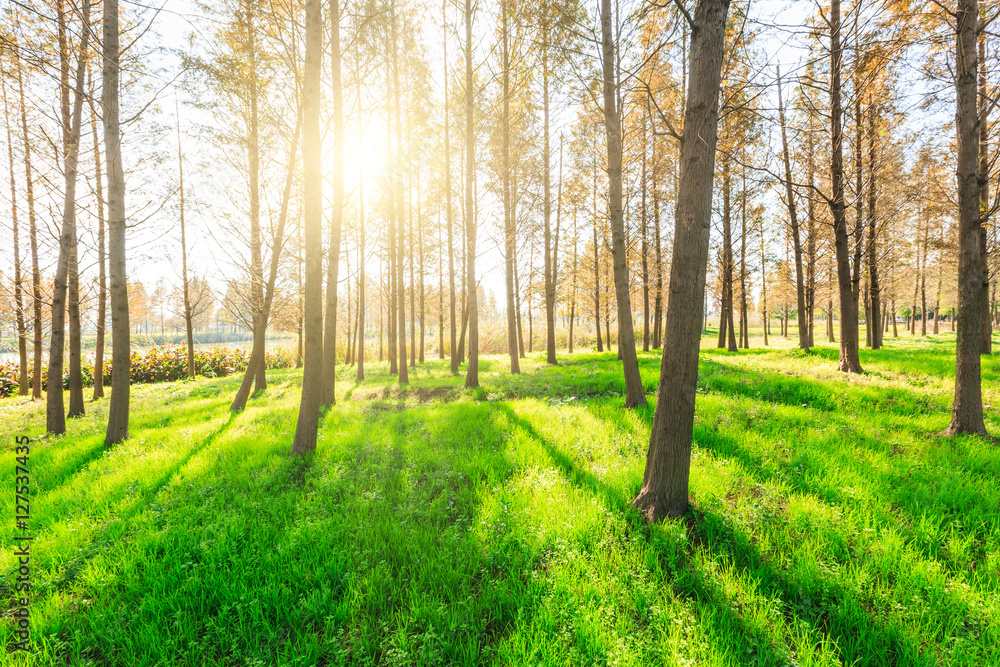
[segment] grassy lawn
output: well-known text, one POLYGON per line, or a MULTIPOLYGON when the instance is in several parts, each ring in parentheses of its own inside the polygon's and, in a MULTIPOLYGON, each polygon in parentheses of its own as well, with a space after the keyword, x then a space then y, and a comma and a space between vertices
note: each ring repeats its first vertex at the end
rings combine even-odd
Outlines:
MULTIPOLYGON (((702 353, 692 476, 693 511, 684 519, 648 527, 629 506, 641 482, 653 408, 624 411, 622 375, 614 353, 563 355, 560 367, 546 367, 543 353, 528 356, 521 376, 509 377, 504 357, 483 359, 481 391, 462 392, 462 380, 436 359, 411 372, 411 389, 401 392, 383 364, 368 364, 368 380, 356 385, 351 368, 340 368, 339 401, 322 422, 318 452, 306 461, 288 457, 297 412, 301 372, 271 371, 269 390, 235 418, 227 410, 239 378, 134 386, 131 441, 109 450, 102 446, 107 401, 92 403, 64 437, 33 442, 31 458, 33 556, 32 657, 0 654, 0 664, 25 665, 834 665, 1000 665, 1000 446, 975 438, 942 439, 933 435, 949 422, 954 370, 954 334, 889 342, 882 352, 861 351, 866 375, 848 378, 836 371, 837 348, 823 345, 807 356, 775 337, 770 348, 731 353, 707 348, 702 353)), ((0 640, 12 642, 14 435, 44 432, 44 406, 10 398, 0 402, 4 454, 0 530, 0 593, 6 610, 0 640)), ((988 429, 1000 435, 999 355, 982 364, 988 429)), ((640 352, 643 379, 652 405, 660 357, 640 352)))

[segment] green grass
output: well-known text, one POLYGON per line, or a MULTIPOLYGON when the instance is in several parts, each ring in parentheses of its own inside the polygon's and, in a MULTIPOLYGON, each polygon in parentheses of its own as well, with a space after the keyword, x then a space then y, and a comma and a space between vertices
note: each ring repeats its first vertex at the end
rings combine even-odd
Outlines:
MULTIPOLYGON (((339 401, 323 421, 317 454, 301 461, 288 456, 298 405, 300 371, 271 371, 269 390, 235 418, 227 411, 238 377, 133 387, 132 440, 108 450, 102 446, 106 402, 88 403, 88 416, 70 422, 67 436, 37 440, 32 446, 33 656, 0 654, 0 664, 23 665, 528 665, 1000 665, 1000 449, 981 438, 937 438, 949 420, 954 359, 954 335, 888 342, 886 350, 861 352, 866 375, 849 378, 835 371, 837 348, 821 346, 807 356, 776 337, 771 350, 715 351, 708 336, 702 356, 691 483, 694 509, 683 519, 647 526, 629 506, 641 482, 653 408, 624 411, 622 374, 614 353, 563 355, 560 367, 547 367, 536 353, 522 363, 523 375, 508 376, 504 357, 482 360, 482 391, 468 393, 437 359, 411 373, 411 389, 400 391, 382 365, 368 364, 369 379, 357 386, 350 368, 340 368, 339 401)), ((43 406, 9 398, 0 403, 5 452, 0 592, 6 609, 0 640, 11 643, 14 434, 44 431, 43 406)), ((988 429, 1000 434, 1000 357, 983 363, 988 429)), ((641 353, 642 378, 653 402, 660 357, 641 353)))

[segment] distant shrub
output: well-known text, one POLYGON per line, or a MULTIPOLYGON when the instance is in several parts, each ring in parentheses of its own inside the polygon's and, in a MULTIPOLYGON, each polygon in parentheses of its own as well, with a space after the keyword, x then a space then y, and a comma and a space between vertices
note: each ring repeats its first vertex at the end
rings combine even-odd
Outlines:
MULTIPOLYGON (((133 384, 163 382, 180 380, 187 376, 187 347, 164 347, 152 349, 144 353, 133 353, 130 358, 130 379, 133 384)), ((223 377, 246 370, 249 359, 249 351, 241 348, 232 349, 220 347, 207 350, 197 350, 194 354, 196 373, 206 377, 223 377)), ((16 394, 18 389, 18 364, 13 362, 0 364, 0 398, 16 394)), ((265 352, 265 365, 267 369, 290 368, 294 366, 291 351, 284 349, 274 349, 265 352)), ((93 363, 91 359, 83 364, 82 377, 85 386, 93 386, 93 363)), ((104 382, 106 386, 111 383, 112 369, 110 359, 105 359, 104 382)), ((42 375, 42 390, 47 388, 47 367, 43 364, 42 375)), ((65 368, 67 374, 63 378, 64 389, 69 387, 68 364, 65 368)))

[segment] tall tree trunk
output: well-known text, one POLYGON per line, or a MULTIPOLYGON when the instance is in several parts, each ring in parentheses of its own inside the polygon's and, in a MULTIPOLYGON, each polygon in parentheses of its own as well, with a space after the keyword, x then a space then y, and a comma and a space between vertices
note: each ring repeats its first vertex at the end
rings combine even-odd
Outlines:
POLYGON ((645 118, 642 125, 641 162, 641 181, 640 185, 641 209, 640 213, 641 235, 641 256, 643 303, 643 351, 647 353, 650 349, 650 303, 648 227, 647 220, 647 155, 646 146, 647 132, 645 118))
POLYGON ((396 240, 396 222, 397 214, 401 216, 403 212, 395 210, 395 198, 393 194, 395 171, 392 145, 392 109, 393 93, 392 62, 387 52, 386 59, 386 160, 388 187, 385 198, 388 222, 386 229, 387 271, 387 353, 389 361, 389 372, 393 375, 398 374, 397 337, 397 301, 396 240))
POLYGON ((597 205, 597 183, 596 138, 593 149, 593 184, 592 188, 593 198, 593 213, 594 219, 593 223, 594 281, 594 314, 598 352, 603 352, 604 347, 601 335, 600 316, 600 272, 598 231, 599 219, 597 205))
MULTIPOLYGON (((252 318, 257 318, 263 306, 263 270, 260 216, 260 165, 258 92, 259 82, 257 64, 257 49, 255 13, 256 2, 252 0, 244 0, 243 6, 246 34, 246 49, 248 56, 247 82, 250 107, 249 130, 247 146, 247 157, 250 204, 250 227, 251 277, 250 310, 252 318)), ((255 385, 257 391, 266 389, 266 370, 261 366, 256 370, 255 385)), ((253 331, 254 337, 265 336, 264 332, 253 331)))
MULTIPOLYGON (((91 128, 94 141, 94 154, 98 231, 97 235, 98 247, 98 265, 99 269, 97 318, 95 324, 96 331, 95 342, 95 351, 93 400, 104 397, 104 361, 107 300, 106 249, 105 229, 106 228, 102 162, 99 144, 99 135, 97 129, 97 116, 93 96, 88 97, 91 115, 91 128)), ((95 90, 92 83, 91 90, 95 90)))
MULTIPOLYGON (((175 105, 177 109, 177 129, 178 151, 179 181, 179 216, 181 243, 183 301, 183 317, 185 324, 187 351, 187 374, 189 378, 194 379, 196 375, 194 353, 193 322, 194 314, 190 294, 190 282, 188 274, 185 214, 185 196, 183 178, 183 155, 181 142, 179 108, 175 97, 175 105)), ((253 374, 255 367, 251 363, 248 367, 248 374, 253 374)), ((257 346, 256 334, 253 346, 257 346)))
POLYGON ((794 251, 796 278, 796 298, 798 318, 798 329, 799 347, 803 350, 808 351, 811 345, 808 322, 811 316, 806 303, 806 290, 803 273, 802 250, 797 212, 792 184, 792 178, 782 94, 780 70, 778 70, 778 86, 779 116, 785 177, 785 191, 794 251))
MULTIPOLYGON (((768 346, 769 323, 767 295, 766 270, 765 240, 764 235, 764 224, 762 220, 760 222, 760 241, 761 263, 761 284, 762 318, 764 334, 764 345, 768 346)), ((799 324, 800 328, 807 328, 804 324, 801 314, 799 317, 799 324)))
POLYGON ((662 344, 661 334, 663 299, 663 257, 661 237, 659 189, 657 179, 658 170, 656 157, 657 139, 654 133, 652 140, 652 152, 651 185, 653 205, 653 219, 656 261, 656 289, 654 307, 653 342, 653 349, 660 349, 662 344))
MULTIPOLYGON (((410 368, 416 368, 416 320, 415 297, 416 289, 414 247, 414 227, 415 221, 413 207, 412 169, 408 169, 406 194, 408 206, 408 234, 410 286, 409 293, 410 317, 410 345, 409 364, 410 368)), ((407 125, 407 152, 412 155, 412 145, 411 124, 408 118, 407 125)), ((410 160, 406 161, 407 166, 411 167, 410 160)))
POLYGON ((731 174, 728 154, 723 159, 723 196, 724 260, 724 281, 725 303, 722 314, 726 321, 726 331, 722 338, 728 338, 728 350, 735 352, 738 348, 735 336, 734 317, 734 263, 732 247, 731 220, 731 174))
POLYGON ((478 292, 475 274, 476 244, 477 229, 475 224, 473 183, 475 170, 474 96, 474 82, 472 70, 472 0, 465 0, 466 59, 465 96, 466 120, 466 181, 465 186, 466 232, 467 296, 468 301, 469 357, 465 387, 474 388, 479 386, 478 370, 479 365, 478 292))
POLYGON ((337 354, 337 328, 339 273, 342 234, 344 199, 344 118, 342 78, 341 74, 340 13, 339 0, 330 0, 329 6, 331 25, 331 93, 334 143, 333 152, 332 205, 328 254, 325 319, 323 327, 323 352, 322 371, 323 379, 321 407, 332 405, 336 402, 335 389, 337 354))
POLYGON ((129 438, 130 374, 130 333, 127 284, 125 234, 126 226, 124 197, 125 188, 119 119, 119 103, 120 65, 118 0, 104 0, 103 35, 103 85, 102 100, 104 127, 105 157, 107 161, 108 195, 108 251, 112 324, 112 372, 108 422, 105 438, 105 445, 115 444, 129 438))
POLYGON ((661 364, 660 381, 642 487, 633 504, 650 521, 680 516, 687 510, 691 451, 703 307, 711 221, 715 154, 717 139, 719 86, 724 47, 727 0, 699 0, 695 8, 691 48, 691 85, 686 99, 674 241, 667 309, 665 343, 661 364))
POLYGON ((302 118, 301 114, 297 114, 296 124, 291 145, 288 152, 288 168, 281 201, 278 223, 275 232, 269 274, 260 311, 255 317, 254 326, 253 346, 244 377, 231 405, 231 411, 238 412, 245 408, 254 380, 263 366, 266 371, 265 336, 261 333, 266 331, 270 314, 284 242, 284 233, 294 178, 296 161, 302 118))
POLYGON ((16 330, 18 348, 19 366, 18 379, 19 395, 24 396, 29 395, 28 365, 26 331, 24 311, 18 218, 15 175, 14 152, 10 120, 10 106, 7 93, 6 78, 3 78, 2 84, 5 113, 5 123, 8 152, 11 198, 11 214, 13 238, 14 272, 14 294, 16 330))
POLYGON ((988 258, 988 224, 990 216, 989 187, 990 168, 989 149, 989 127, 988 116, 991 103, 987 95, 986 66, 986 53, 987 25, 980 28, 978 39, 978 58, 980 65, 978 75, 978 105, 980 117, 979 138, 979 171, 981 220, 979 245, 982 282, 980 297, 981 319, 981 354, 992 354, 992 322, 989 299, 990 277, 988 258))
POLYGON ((416 175, 417 183, 417 195, 416 214, 418 237, 419 261, 420 268, 419 272, 420 312, 419 318, 420 326, 420 344, 419 359, 420 363, 424 363, 425 359, 425 327, 426 305, 425 282, 425 257, 424 226, 421 221, 420 190, 420 183, 419 172, 418 170, 416 175))
MULTIPOLYGON (((876 162, 877 156, 876 112, 873 106, 869 101, 868 116, 869 170, 868 205, 868 231, 867 252, 870 299, 871 321, 881 323, 880 287, 877 260, 877 230, 876 226, 877 172, 876 162)), ((880 349, 883 341, 883 331, 880 325, 872 329, 871 345, 872 349, 880 349)))
POLYGON ((830 92, 831 108, 831 176, 833 195, 830 204, 834 227, 837 272, 840 302, 840 320, 841 332, 839 370, 852 373, 862 372, 859 356, 859 324, 851 271, 850 242, 847 226, 847 216, 844 189, 843 141, 841 94, 841 65, 842 61, 840 0, 831 0, 830 14, 831 56, 830 72, 831 80, 830 92))
POLYGON ((597 348, 598 352, 604 352, 604 345, 601 334, 600 317, 600 268, 599 264, 597 224, 595 219, 594 236, 593 242, 594 250, 594 273, 595 277, 594 288, 594 313, 597 343, 597 348))
POLYGON ((19 52, 15 61, 17 73, 20 103, 20 116, 24 147, 24 159, 26 182, 26 196, 28 208, 30 248, 32 260, 32 329, 33 339, 32 380, 32 400, 40 399, 42 394, 42 332, 43 326, 42 315, 41 276, 38 253, 38 244, 34 190, 34 181, 31 163, 31 138, 28 130, 22 59, 19 52))
POLYGON ((812 194, 815 186, 815 166, 813 148, 813 135, 810 131, 807 135, 807 158, 810 195, 807 201, 808 228, 807 233, 806 301, 808 334, 808 344, 811 348, 815 344, 814 329, 816 293, 816 268, 817 258, 816 235, 816 221, 815 198, 812 194))
MULTIPOLYGON (((81 29, 81 38, 77 65, 72 113, 68 123, 64 122, 64 152, 63 169, 65 178, 62 227, 59 239, 59 256, 53 292, 47 391, 46 432, 58 435, 66 432, 66 414, 63 402, 63 360, 67 295, 70 302, 70 355, 70 416, 83 414, 83 401, 80 359, 79 301, 78 290, 70 290, 71 274, 76 271, 76 188, 86 65, 88 53, 90 29, 81 29)), ((89 26, 90 10, 89 0, 84 0, 82 7, 82 26, 89 26)), ((65 29, 63 18, 60 22, 61 29, 65 29)))
POLYGON ((958 316, 955 389, 951 423, 942 433, 948 435, 967 433, 986 434, 983 416, 980 357, 982 349, 980 300, 982 284, 979 249, 981 224, 979 170, 979 122, 977 104, 977 81, 978 67, 975 36, 979 19, 978 0, 958 0, 956 19, 956 80, 957 100, 956 123, 958 149, 957 153, 958 211, 959 242, 958 250, 958 316))
MULTIPOLYGON (((554 259, 557 250, 551 247, 551 205, 550 160, 549 67, 549 18, 547 13, 543 19, 543 39, 541 59, 542 63, 543 95, 543 175, 544 270, 546 322, 546 360, 548 364, 556 364, 555 323, 555 297, 556 287, 555 274, 557 265, 554 259)), ((562 143, 560 139, 560 170, 561 162, 562 143)), ((559 187, 561 192, 561 175, 559 187)))
POLYGON ((568 353, 572 354, 574 350, 574 323, 576 316, 577 283, 578 271, 578 236, 577 215, 578 207, 574 207, 573 257, 573 269, 571 293, 568 340, 568 353))
POLYGON ((556 200, 556 220, 551 259, 551 301, 552 307, 547 315, 547 331, 551 331, 552 353, 553 363, 557 363, 555 356, 555 303, 558 284, 560 235, 561 229, 563 166, 563 136, 560 134, 558 182, 556 200))
POLYGON ((607 133, 607 144, 610 210, 610 223, 613 241, 612 252, 618 321, 618 346, 622 358, 626 389, 625 402, 626 407, 645 406, 647 402, 638 366, 630 298, 627 257, 622 206, 622 142, 619 112, 617 108, 616 61, 616 44, 612 31, 611 0, 602 0, 601 6, 604 116, 607 133))
POLYGON ((315 451, 324 382, 323 374, 324 352, 322 300, 323 281, 321 140, 319 116, 320 112, 320 83, 323 51, 322 38, 323 24, 320 0, 305 0, 305 47, 302 96, 303 211, 305 251, 305 303, 304 314, 305 356, 299 412, 291 454, 302 455, 315 451))
MULTIPOLYGON (((364 193, 364 161, 360 159, 359 186, 359 253, 358 320, 357 367, 356 378, 358 382, 364 381, 365 341, 367 301, 366 300, 366 285, 365 266, 366 258, 365 202, 364 193)), ((361 86, 362 78, 359 74, 356 78, 358 109, 359 136, 363 135, 364 121, 361 86)))
POLYGON ((923 250, 923 254, 919 279, 919 287, 921 302, 921 326, 922 336, 927 336, 927 318, 926 295, 926 271, 929 240, 929 222, 928 220, 924 230, 923 250))
POLYGON ((747 216, 746 212, 747 194, 746 169, 745 162, 742 171, 741 208, 741 249, 740 282, 741 295, 740 310, 740 325, 741 335, 740 346, 745 349, 749 349, 748 320, 746 252, 747 240, 747 216))
POLYGON ((391 12, 391 33, 396 144, 395 181, 396 215, 398 230, 398 241, 396 257, 397 324, 399 363, 399 384, 404 385, 409 383, 407 365, 404 263, 405 256, 403 170, 404 162, 402 123, 402 109, 399 58, 398 17, 396 5, 393 1, 391 12))
POLYGON ((444 64, 444 133, 446 222, 447 228, 449 272, 450 345, 449 350, 452 373, 457 373, 460 361, 457 350, 456 290, 455 277, 455 249, 453 236, 452 201, 450 131, 449 107, 448 102, 448 67, 447 46, 448 42, 447 17, 447 8, 448 0, 442 1, 444 64))
MULTIPOLYGON (((507 333, 509 361, 511 374, 520 374, 514 278, 515 270, 514 254, 516 241, 515 234, 515 224, 512 208, 510 146, 510 66, 508 16, 509 10, 505 2, 500 2, 502 43, 502 116, 501 125, 502 147, 502 167, 501 182, 504 212, 504 247, 507 333)), ((543 170, 543 177, 545 184, 543 209, 545 213, 546 235, 548 220, 548 183, 546 166, 543 170)), ((547 91, 547 80, 545 76, 543 63, 543 90, 547 91)), ((542 154, 547 158, 547 124, 545 130, 546 147, 542 154)), ((545 58, 544 49, 542 57, 544 64, 545 58)))

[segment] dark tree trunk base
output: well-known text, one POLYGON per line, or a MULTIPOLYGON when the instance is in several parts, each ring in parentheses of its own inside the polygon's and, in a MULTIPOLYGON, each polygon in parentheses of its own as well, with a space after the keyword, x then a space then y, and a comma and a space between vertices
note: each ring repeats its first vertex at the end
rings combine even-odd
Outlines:
POLYGON ((681 505, 671 505, 666 498, 647 490, 643 489, 640 493, 631 503, 639 512, 648 523, 657 523, 665 519, 675 519, 684 515, 689 510, 690 502, 685 502, 681 505))

